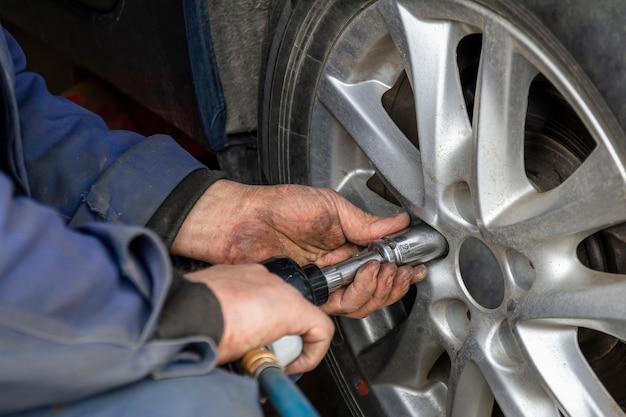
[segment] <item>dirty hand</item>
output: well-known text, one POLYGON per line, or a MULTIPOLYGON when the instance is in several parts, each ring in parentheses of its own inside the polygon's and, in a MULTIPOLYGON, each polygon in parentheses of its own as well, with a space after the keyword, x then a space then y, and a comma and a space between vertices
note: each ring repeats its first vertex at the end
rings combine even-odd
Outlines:
MULTIPOLYGON (((245 185, 222 179, 211 186, 198 201, 185 220, 171 248, 173 253, 215 264, 227 264, 259 262, 278 255, 288 256, 300 264, 315 263, 321 267, 339 262, 353 255, 360 246, 366 246, 369 242, 407 227, 409 223, 409 216, 405 213, 384 219, 365 212, 354 206, 333 190, 294 185, 260 186, 245 185)), ((425 277, 425 268, 417 267, 388 265, 380 266, 375 262, 361 268, 354 281, 350 286, 333 294, 324 309, 327 314, 343 314, 352 317, 362 317, 377 309, 393 303, 405 294, 410 284, 425 277)))
POLYGON ((222 364, 238 359, 251 350, 268 344, 286 335, 301 335, 303 342, 303 350, 299 357, 285 369, 289 374, 310 371, 321 361, 329 346, 334 330, 331 320, 319 309, 310 303, 294 288, 259 264, 219 265, 185 275, 188 280, 204 283, 214 292, 220 303, 224 321, 224 331, 218 347, 218 362, 222 364))

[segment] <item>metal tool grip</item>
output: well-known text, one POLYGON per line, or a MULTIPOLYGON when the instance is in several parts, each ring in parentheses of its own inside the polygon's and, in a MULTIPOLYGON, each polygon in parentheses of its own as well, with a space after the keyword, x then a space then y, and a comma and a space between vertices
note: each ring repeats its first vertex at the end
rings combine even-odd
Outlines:
POLYGON ((410 265, 427 262, 444 255, 448 250, 448 245, 443 235, 423 223, 373 242, 368 247, 368 251, 340 263, 322 269, 322 273, 326 276, 329 292, 333 291, 352 282, 359 268, 372 259, 382 263, 394 263, 399 266, 410 265))
POLYGON ((424 263, 442 256, 446 254, 448 250, 448 245, 444 236, 431 227, 424 223, 420 224, 373 242, 369 245, 368 250, 377 251, 389 262, 395 263, 399 266, 406 265, 411 265, 419 263, 424 263))
POLYGON ((322 269, 322 273, 326 278, 329 292, 333 292, 335 290, 352 282, 359 268, 370 260, 375 260, 379 262, 384 262, 385 260, 378 252, 368 251, 367 253, 361 254, 335 265, 330 266, 322 269))

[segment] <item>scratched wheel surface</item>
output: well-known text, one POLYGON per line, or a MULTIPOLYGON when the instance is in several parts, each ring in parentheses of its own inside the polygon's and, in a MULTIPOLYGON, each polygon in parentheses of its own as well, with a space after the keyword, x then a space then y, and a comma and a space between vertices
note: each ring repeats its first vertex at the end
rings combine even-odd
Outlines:
POLYGON ((429 265, 429 279, 416 286, 404 300, 363 320, 337 319, 338 332, 321 374, 331 381, 339 415, 438 416, 623 416, 626 405, 626 350, 623 343, 626 339, 626 142, 624 133, 626 85, 621 79, 625 65, 619 46, 624 40, 624 6, 610 0, 585 11, 586 1, 530 1, 470 0, 372 1, 325 0, 314 2, 289 2, 275 20, 276 29, 270 44, 264 89, 261 134, 264 172, 271 182, 294 182, 334 188, 358 205, 381 215, 403 209, 440 231, 449 242, 449 255, 429 265))

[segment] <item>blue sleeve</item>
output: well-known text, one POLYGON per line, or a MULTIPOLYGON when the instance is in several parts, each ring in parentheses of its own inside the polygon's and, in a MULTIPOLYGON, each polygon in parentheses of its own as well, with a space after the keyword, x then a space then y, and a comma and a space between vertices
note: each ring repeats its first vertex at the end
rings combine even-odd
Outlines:
POLYGON ((206 167, 185 151, 171 137, 164 135, 156 135, 147 138, 134 132, 109 129, 100 117, 64 98, 50 95, 42 78, 36 74, 25 71, 25 58, 19 46, 11 36, 5 32, 15 71, 15 92, 20 120, 21 146, 31 197, 57 209, 68 222, 73 225, 92 220, 129 224, 145 225, 173 189, 190 173, 206 167))
POLYGON ((166 250, 157 237, 147 230, 135 227, 98 223, 86 223, 76 229, 68 228, 58 213, 14 192, 12 183, 5 174, 0 172, 0 325, 0 414, 39 406, 67 402, 135 381, 151 374, 157 376, 206 373, 216 364, 215 342, 206 336, 193 336, 167 340, 151 339, 173 275, 166 250))
POLYGON ((216 365, 215 341, 207 335, 176 336, 158 339, 154 337, 163 307, 168 298, 173 276, 167 251, 162 242, 150 231, 130 225, 146 223, 175 186, 191 172, 205 168, 167 136, 143 137, 131 132, 109 130, 99 117, 64 99, 50 95, 40 77, 24 71, 24 56, 14 40, 5 32, 16 78, 11 78, 19 111, 20 139, 13 142, 11 179, 0 171, 0 414, 71 401, 130 383, 150 375, 157 377, 206 373, 216 365), (30 194, 26 196, 14 190, 16 182, 30 194))

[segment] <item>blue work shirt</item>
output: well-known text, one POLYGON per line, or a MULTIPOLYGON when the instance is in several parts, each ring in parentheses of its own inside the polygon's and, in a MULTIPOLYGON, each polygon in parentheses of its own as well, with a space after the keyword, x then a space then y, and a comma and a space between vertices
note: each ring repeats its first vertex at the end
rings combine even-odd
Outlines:
POLYGON ((174 188, 191 172, 205 168, 167 136, 157 135, 146 138, 133 132, 109 130, 100 118, 66 99, 49 94, 41 77, 25 70, 25 58, 15 40, 4 31, 0 35, 0 88, 2 92, 0 118, 0 401, 0 413, 13 412, 41 406, 68 402, 142 379, 149 375, 158 377, 207 373, 216 365, 215 341, 201 334, 161 341, 152 337, 172 279, 172 272, 166 248, 156 235, 143 227, 174 188))

